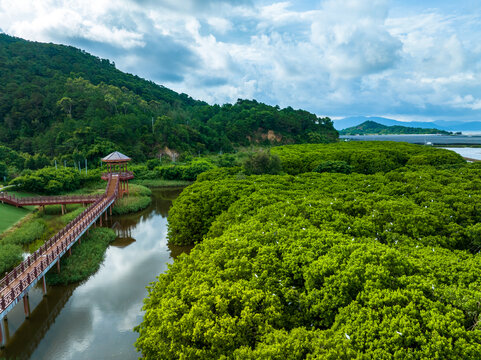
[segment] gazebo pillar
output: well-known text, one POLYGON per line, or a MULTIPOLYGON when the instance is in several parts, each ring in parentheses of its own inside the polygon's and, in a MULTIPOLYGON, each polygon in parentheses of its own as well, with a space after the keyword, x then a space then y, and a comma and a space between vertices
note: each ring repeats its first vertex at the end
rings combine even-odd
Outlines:
POLYGON ((129 189, 128 180, 133 178, 133 174, 128 171, 128 163, 131 159, 123 154, 118 152, 114 152, 101 159, 103 162, 108 163, 108 167, 110 175, 111 176, 115 175, 118 176, 118 197, 123 198, 124 193, 129 193, 129 189))

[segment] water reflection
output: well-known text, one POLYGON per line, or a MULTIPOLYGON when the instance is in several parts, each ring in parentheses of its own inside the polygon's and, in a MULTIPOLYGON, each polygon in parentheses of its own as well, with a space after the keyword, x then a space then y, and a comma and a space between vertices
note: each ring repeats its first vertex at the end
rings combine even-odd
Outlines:
POLYGON ((141 309, 144 297, 148 294, 145 287, 167 268, 167 264, 184 249, 179 247, 168 247, 166 239, 167 231, 167 213, 173 199, 180 193, 181 189, 155 190, 152 204, 148 209, 136 214, 113 218, 107 225, 113 226, 118 236, 115 242, 107 249, 105 261, 99 271, 85 282, 79 285, 49 288, 47 297, 42 298, 40 290, 32 291, 31 297, 32 307, 37 306, 29 319, 23 321, 23 310, 20 305, 9 314, 9 330, 12 335, 5 349, 0 353, 0 357, 47 359, 57 358, 66 359, 101 359, 105 358, 134 359, 139 356, 133 345, 137 336, 131 329, 142 321, 141 309))

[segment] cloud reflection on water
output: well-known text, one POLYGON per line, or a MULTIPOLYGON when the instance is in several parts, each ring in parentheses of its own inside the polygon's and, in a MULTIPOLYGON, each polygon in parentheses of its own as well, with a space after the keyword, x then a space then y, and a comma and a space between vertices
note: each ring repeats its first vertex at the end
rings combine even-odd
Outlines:
POLYGON ((32 356, 39 359, 60 358, 70 359, 101 358, 112 358, 133 359, 138 357, 133 344, 137 336, 131 329, 143 319, 141 309, 144 298, 147 294, 146 286, 167 269, 167 263, 172 262, 167 244, 167 218, 162 215, 166 206, 165 201, 154 198, 154 203, 149 211, 136 218, 130 217, 124 224, 120 218, 120 223, 131 228, 131 237, 136 240, 125 247, 110 246, 107 250, 105 260, 98 272, 78 287, 32 356))

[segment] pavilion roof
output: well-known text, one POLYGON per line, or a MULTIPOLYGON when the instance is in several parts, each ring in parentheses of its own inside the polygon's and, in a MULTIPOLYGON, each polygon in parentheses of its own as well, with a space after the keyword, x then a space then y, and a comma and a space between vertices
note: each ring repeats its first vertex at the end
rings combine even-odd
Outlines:
POLYGON ((126 162, 131 160, 132 159, 123 154, 117 151, 115 151, 103 158, 102 159, 103 162, 126 162))

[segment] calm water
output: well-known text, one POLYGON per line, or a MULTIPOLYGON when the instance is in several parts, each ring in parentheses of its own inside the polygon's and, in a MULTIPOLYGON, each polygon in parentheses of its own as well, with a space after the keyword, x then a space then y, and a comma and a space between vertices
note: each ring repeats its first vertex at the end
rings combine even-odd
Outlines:
POLYGON ((462 156, 468 158, 472 159, 481 160, 481 148, 475 147, 477 148, 469 147, 457 147, 459 148, 453 147, 443 147, 446 149, 456 152, 462 156))
POLYGON ((84 282, 78 285, 49 287, 47 296, 43 298, 40 286, 29 293, 32 314, 28 320, 24 319, 22 302, 8 315, 9 340, 6 348, 0 354, 0 358, 41 359, 137 359, 140 355, 133 346, 137 336, 132 329, 141 322, 143 298, 147 295, 146 286, 155 279, 157 275, 165 271, 175 256, 188 249, 176 247, 170 249, 166 241, 167 226, 167 213, 171 205, 171 201, 180 194, 181 189, 153 190, 153 204, 142 213, 112 218, 108 225, 116 230, 118 238, 107 250, 105 260, 99 271, 84 282))
POLYGON ((445 135, 361 135, 359 136, 340 136, 341 139, 347 139, 353 141, 399 141, 417 144, 424 144, 428 142, 432 143, 434 145, 481 145, 481 136, 477 135, 453 135, 449 136, 445 135))

